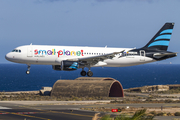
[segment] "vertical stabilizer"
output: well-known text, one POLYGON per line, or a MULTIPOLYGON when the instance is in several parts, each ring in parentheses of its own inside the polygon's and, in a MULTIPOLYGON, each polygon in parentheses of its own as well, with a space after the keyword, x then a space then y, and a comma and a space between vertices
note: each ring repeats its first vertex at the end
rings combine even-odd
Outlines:
POLYGON ((174 25, 174 23, 165 23, 164 25, 156 34, 149 42, 150 43, 148 43, 142 48, 151 49, 155 49, 167 51, 170 40, 172 33, 174 25))

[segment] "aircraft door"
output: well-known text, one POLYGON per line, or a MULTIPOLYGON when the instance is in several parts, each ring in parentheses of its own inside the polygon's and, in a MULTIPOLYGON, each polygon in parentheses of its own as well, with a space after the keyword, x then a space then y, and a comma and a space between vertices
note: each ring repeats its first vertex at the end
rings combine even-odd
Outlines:
POLYGON ((33 55, 33 50, 31 44, 27 49, 27 57, 32 57, 33 55))
POLYGON ((144 50, 140 50, 140 61, 145 61, 145 51, 144 50))

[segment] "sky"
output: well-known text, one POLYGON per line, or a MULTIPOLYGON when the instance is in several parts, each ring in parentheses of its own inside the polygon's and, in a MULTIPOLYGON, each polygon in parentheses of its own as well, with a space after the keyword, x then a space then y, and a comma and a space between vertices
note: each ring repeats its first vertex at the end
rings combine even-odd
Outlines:
MULTIPOLYGON (((180 30, 180 0, 0 0, 0 63, 11 63, 5 59, 6 53, 10 52, 15 48, 19 46, 32 44, 37 45, 57 45, 76 46, 80 46, 103 47, 107 45, 107 47, 130 48, 140 48, 147 44, 149 41, 163 25, 167 22, 175 22, 175 24, 168 51, 179 52, 180 50, 179 44, 180 44, 179 36, 180 30)), ((159 62, 157 63, 167 63, 171 62, 174 64, 180 64, 180 57, 178 56, 173 58, 159 62)))

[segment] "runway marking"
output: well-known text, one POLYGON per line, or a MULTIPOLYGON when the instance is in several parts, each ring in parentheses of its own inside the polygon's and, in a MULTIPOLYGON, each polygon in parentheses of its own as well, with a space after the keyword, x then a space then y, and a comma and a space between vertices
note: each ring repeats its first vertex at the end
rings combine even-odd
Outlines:
POLYGON ((0 113, 1 114, 10 114, 6 112, 2 112, 4 113, 0 113))
MULTIPOLYGON (((51 119, 39 117, 29 115, 21 114, 18 113, 22 113, 24 112, 19 112, 15 113, 16 112, 10 112, 0 111, 1 112, 5 114, 11 114, 21 116, 27 117, 40 119, 47 120, 51 120, 51 119)), ((25 112, 24 113, 28 113, 29 112, 25 112)))
POLYGON ((9 114, 9 112, 1 111, 0 110, 1 114, 9 114))
MULTIPOLYGON (((91 117, 91 118, 95 116, 88 115, 78 114, 73 113, 61 112, 48 110, 36 109, 37 110, 42 111, 47 113, 51 112, 52 113, 57 113, 66 114, 78 116, 91 117)), ((31 106, 20 106, 18 107, 22 107, 27 108, 31 106)))
POLYGON ((39 111, 43 111, 41 112, 15 112, 17 113, 13 112, 10 112, 0 111, 1 112, 0 115, 1 113, 4 114, 12 114, 22 116, 36 118, 46 120, 50 120, 52 119, 43 118, 34 116, 26 115, 26 114, 30 113, 28 114, 32 113, 30 114, 43 113, 57 113, 66 114, 78 116, 91 117, 91 118, 95 116, 87 115, 73 113, 61 112, 55 111, 51 111, 38 109, 39 111))
POLYGON ((71 113, 63 112, 55 111, 47 110, 37 109, 37 110, 46 112, 47 113, 51 112, 52 113, 56 113, 67 114, 71 115, 80 116, 91 117, 91 118, 95 116, 87 115, 79 114, 71 113))
MULTIPOLYGON (((44 113, 48 113, 46 112, 14 112, 12 113, 21 114, 31 114, 44 113)), ((0 114, 11 114, 11 112, 8 112, 0 111, 0 114)))
POLYGON ((53 111, 49 111, 53 113, 58 113, 67 114, 79 116, 91 117, 95 117, 90 115, 85 115, 72 113, 63 112, 53 111))
POLYGON ((108 108, 113 107, 119 107, 123 105, 119 105, 113 104, 115 105, 111 104, 113 105, 107 104, 109 105, 94 105, 84 106, 87 108, 100 107, 110 107, 108 108))
POLYGON ((0 109, 11 109, 13 108, 4 107, 0 106, 0 109))
POLYGON ((12 114, 22 116, 28 117, 41 119, 46 120, 51 120, 51 119, 39 117, 27 115, 14 113, 10 113, 12 114))

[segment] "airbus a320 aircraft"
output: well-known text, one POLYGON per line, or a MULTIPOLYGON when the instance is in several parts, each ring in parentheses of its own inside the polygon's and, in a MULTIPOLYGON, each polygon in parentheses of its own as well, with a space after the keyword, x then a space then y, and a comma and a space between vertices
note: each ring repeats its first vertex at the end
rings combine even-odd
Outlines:
POLYGON ((81 75, 85 77, 86 75, 90 77, 94 74, 93 73, 90 69, 92 67, 100 67, 98 66, 107 67, 121 67, 138 65, 153 62, 162 60, 170 58, 177 56, 177 53, 167 51, 171 36, 174 24, 175 23, 166 23, 149 42, 143 47, 138 49, 132 48, 118 48, 96 47, 86 47, 64 46, 59 46, 37 45, 31 45, 33 44, 18 47, 16 48, 5 56, 6 59, 12 62, 27 64, 29 69, 25 72, 28 74, 30 73, 30 66, 31 64, 35 64, 52 65, 53 70, 68 71, 77 70, 78 68, 82 68, 81 75), (88 72, 84 71, 85 67, 89 68, 88 72))

